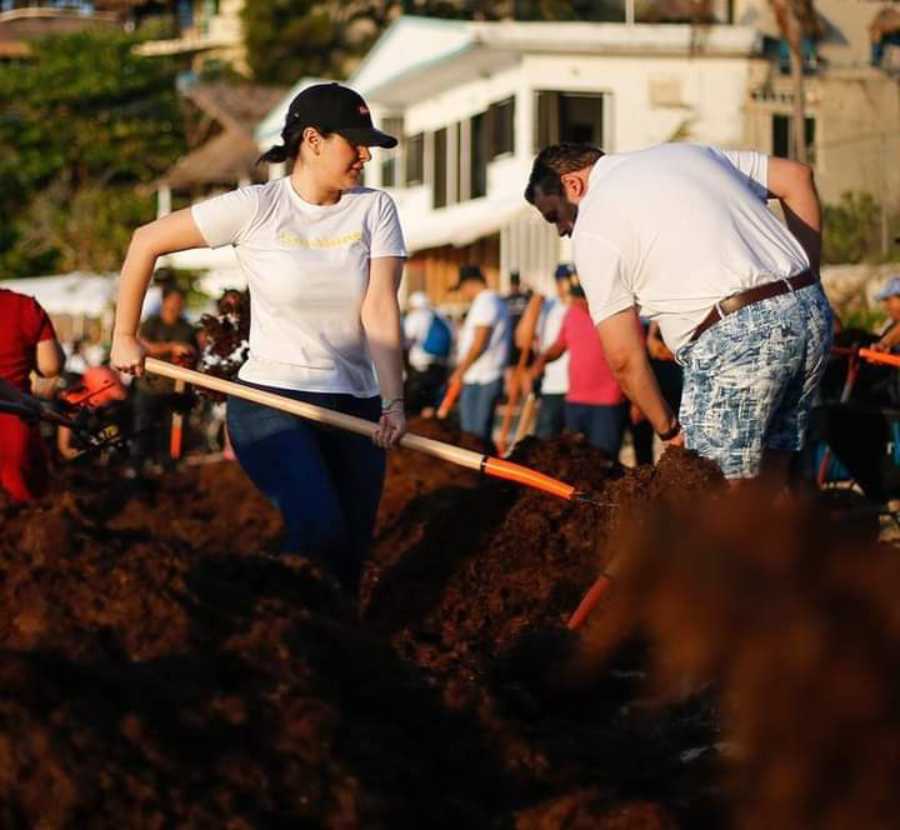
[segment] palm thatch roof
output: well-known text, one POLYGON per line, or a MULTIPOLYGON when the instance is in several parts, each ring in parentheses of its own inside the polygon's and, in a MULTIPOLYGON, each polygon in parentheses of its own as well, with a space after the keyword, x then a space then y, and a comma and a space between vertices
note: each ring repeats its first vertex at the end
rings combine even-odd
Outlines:
POLYGON ((195 84, 184 92, 185 97, 220 126, 219 132, 185 156, 161 178, 160 183, 174 189, 190 189, 214 184, 232 185, 243 180, 259 180, 266 175, 266 166, 255 164, 260 153, 253 136, 255 127, 284 96, 285 89, 245 84, 217 83, 195 84))

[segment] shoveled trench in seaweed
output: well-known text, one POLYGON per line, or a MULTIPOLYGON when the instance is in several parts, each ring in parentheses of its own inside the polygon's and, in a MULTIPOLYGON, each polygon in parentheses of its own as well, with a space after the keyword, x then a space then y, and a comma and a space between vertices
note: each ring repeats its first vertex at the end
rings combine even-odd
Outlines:
MULTIPOLYGON (((398 453, 392 458, 381 531, 367 588, 367 615, 362 625, 328 578, 300 559, 275 557, 279 520, 233 465, 209 465, 142 487, 122 484, 98 469, 70 477, 50 500, 28 509, 5 509, 0 555, 5 590, 0 625, 5 696, 0 769, 6 824, 30 827, 39 815, 49 826, 150 826, 191 821, 239 827, 300 826, 394 827, 399 826, 559 826, 576 814, 593 826, 666 826, 672 816, 708 814, 710 775, 679 760, 682 750, 708 738, 711 717, 705 707, 690 706, 651 718, 628 712, 633 682, 608 675, 587 691, 554 690, 523 677, 507 656, 534 630, 560 634, 566 613, 599 567, 597 545, 617 511, 592 512, 502 484, 489 484, 433 461, 398 453), (428 568, 445 553, 462 525, 468 527, 468 551, 449 556, 446 568, 428 568), (435 546, 414 566, 402 566, 415 537, 435 546), (662 806, 628 805, 636 799, 662 806)), ((563 442, 555 448, 524 447, 522 461, 623 502, 644 499, 659 474, 623 472, 578 443, 563 442)))

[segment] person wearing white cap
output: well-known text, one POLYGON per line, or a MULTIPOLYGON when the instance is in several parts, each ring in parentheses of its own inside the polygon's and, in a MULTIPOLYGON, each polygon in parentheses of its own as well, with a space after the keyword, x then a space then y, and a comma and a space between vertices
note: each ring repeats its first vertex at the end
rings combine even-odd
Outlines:
POLYGON ((437 405, 441 390, 445 386, 448 372, 448 361, 452 347, 452 330, 449 324, 431 305, 424 291, 415 291, 408 298, 408 311, 402 323, 408 364, 405 391, 406 405, 409 412, 426 412, 437 405))
POLYGON ((875 298, 882 302, 885 311, 889 319, 880 333, 880 340, 871 346, 874 350, 886 352, 891 350, 900 344, 900 293, 900 276, 891 277, 881 291, 876 294, 875 298))

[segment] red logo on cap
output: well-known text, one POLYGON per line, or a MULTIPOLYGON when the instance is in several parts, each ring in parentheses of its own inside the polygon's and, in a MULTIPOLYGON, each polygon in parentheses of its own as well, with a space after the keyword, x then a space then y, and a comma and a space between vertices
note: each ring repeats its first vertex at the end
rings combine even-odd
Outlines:
POLYGON ((363 115, 368 115, 369 111, 367 107, 361 104, 358 108, 358 112, 363 115))

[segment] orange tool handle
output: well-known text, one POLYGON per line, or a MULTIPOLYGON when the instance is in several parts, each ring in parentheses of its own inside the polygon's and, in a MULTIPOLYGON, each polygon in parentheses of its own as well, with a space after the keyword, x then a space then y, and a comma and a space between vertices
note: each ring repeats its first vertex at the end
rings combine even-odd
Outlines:
POLYGON ((452 382, 449 387, 442 402, 441 403, 437 412, 438 419, 445 419, 453 407, 462 389, 462 384, 459 382, 452 382))
POLYGON ((490 476, 522 484, 571 501, 577 490, 572 486, 531 469, 515 463, 492 457, 485 457, 483 465, 484 472, 490 476))
POLYGON ((611 588, 616 569, 616 560, 610 562, 606 569, 595 581, 586 593, 567 623, 567 629, 576 630, 582 626, 605 594, 611 588))
MULTIPOLYGON (((177 460, 181 458, 183 445, 183 421, 184 417, 182 412, 178 411, 172 413, 171 421, 170 436, 170 459, 177 460)), ((184 392, 186 385, 185 380, 177 379, 175 382, 175 392, 179 394, 184 392)))
POLYGON ((880 352, 864 348, 860 348, 859 353, 860 357, 870 362, 875 363, 892 366, 900 368, 900 356, 880 352))

